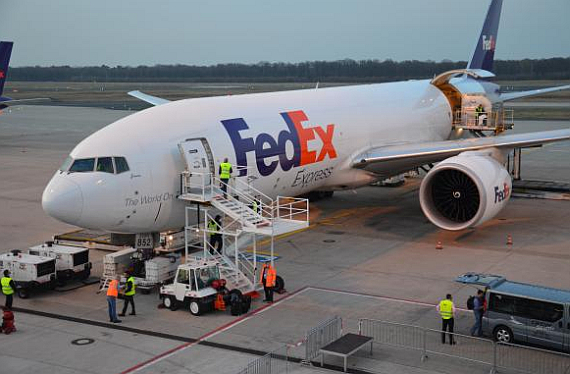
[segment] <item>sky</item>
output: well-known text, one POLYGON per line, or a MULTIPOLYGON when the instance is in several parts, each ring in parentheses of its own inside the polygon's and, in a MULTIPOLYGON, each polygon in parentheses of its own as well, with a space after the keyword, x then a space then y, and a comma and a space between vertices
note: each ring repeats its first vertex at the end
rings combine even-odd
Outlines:
MULTIPOLYGON (((0 40, 15 41, 11 66, 34 66, 69 65, 73 66, 183 64, 208 65, 219 63, 295 62, 319 60, 361 59, 424 60, 468 60, 480 31, 490 0, 195 0, 0 0, 0 40)), ((504 0, 495 58, 500 59, 570 57, 570 0, 504 0)))

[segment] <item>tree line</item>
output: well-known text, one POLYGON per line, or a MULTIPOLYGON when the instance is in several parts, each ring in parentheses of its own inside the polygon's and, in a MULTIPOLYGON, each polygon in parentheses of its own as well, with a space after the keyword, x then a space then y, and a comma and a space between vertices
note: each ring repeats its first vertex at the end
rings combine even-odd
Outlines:
MULTIPOLYGON (((440 62, 422 61, 363 60, 359 61, 347 59, 336 61, 318 61, 295 63, 279 63, 261 62, 254 64, 244 64, 232 63, 207 66, 183 65, 163 65, 130 67, 126 66, 109 67, 105 65, 81 67, 61 66, 40 67, 40 66, 10 68, 10 79, 16 81, 89 81, 112 82, 314 82, 318 81, 335 82, 381 82, 414 79, 428 78, 448 70, 464 68, 468 64, 464 61, 453 62, 446 60, 440 62)), ((515 79, 519 80, 536 79, 570 79, 570 58, 563 58, 511 60, 495 60, 495 74, 502 79, 515 79)))

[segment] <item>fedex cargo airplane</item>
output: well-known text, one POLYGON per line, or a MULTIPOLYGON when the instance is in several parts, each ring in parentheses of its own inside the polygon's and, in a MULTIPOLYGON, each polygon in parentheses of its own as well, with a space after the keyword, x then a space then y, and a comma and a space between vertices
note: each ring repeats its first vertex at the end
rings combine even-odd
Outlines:
POLYGON ((13 42, 0 41, 0 110, 5 108, 9 106, 30 104, 40 102, 49 101, 49 98, 43 98, 21 99, 15 100, 11 98, 2 96, 4 86, 7 76, 9 64, 10 59, 13 46, 13 42))
POLYGON ((496 114, 501 114, 503 101, 569 88, 565 86, 514 93, 501 93, 499 86, 487 80, 493 76, 493 64, 502 0, 492 0, 473 54, 466 68, 443 73, 433 79, 340 87, 180 100, 172 102, 137 91, 129 93, 155 106, 119 120, 94 133, 76 146, 46 187, 42 199, 43 208, 51 216, 76 226, 118 233, 144 233, 178 229, 184 226, 184 207, 189 203, 176 198, 181 192, 180 173, 188 167, 191 171, 216 173, 220 162, 227 157, 234 167, 234 177, 255 176, 255 188, 269 196, 296 196, 315 191, 330 191, 352 189, 426 165, 438 164, 429 170, 420 187, 420 204, 427 218, 440 228, 454 231, 476 226, 495 216, 507 203, 511 194, 511 177, 505 166, 506 155, 515 148, 535 146, 570 139, 570 129, 484 137, 479 131, 463 131, 477 136, 461 137, 462 130, 453 126, 457 119, 474 113, 481 103, 485 120, 491 121, 496 114), (199 162, 187 166, 178 147, 189 143, 199 162))

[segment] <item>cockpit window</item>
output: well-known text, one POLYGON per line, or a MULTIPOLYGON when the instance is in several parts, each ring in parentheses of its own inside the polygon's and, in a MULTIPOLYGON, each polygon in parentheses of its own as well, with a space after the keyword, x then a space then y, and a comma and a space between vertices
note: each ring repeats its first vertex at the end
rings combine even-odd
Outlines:
POLYGON ((123 172, 129 171, 129 167, 125 158, 123 157, 115 157, 114 160, 115 158, 116 173, 119 174, 123 172))
POLYGON ((86 159, 78 159, 74 161, 70 169, 69 168, 69 172, 91 172, 94 170, 95 160, 94 158, 90 158, 86 159))
POLYGON ((113 174, 114 173, 114 169, 112 159, 111 157, 99 157, 97 160, 97 164, 96 171, 101 172, 105 172, 113 174))
POLYGON ((73 158, 70 156, 68 156, 62 164, 59 169, 60 171, 65 172, 68 170, 73 161, 73 158))

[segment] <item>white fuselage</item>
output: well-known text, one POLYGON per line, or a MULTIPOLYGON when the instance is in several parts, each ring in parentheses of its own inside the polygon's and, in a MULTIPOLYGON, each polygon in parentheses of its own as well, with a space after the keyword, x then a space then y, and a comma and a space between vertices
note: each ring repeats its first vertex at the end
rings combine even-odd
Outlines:
POLYGON ((70 155, 74 159, 94 157, 121 156, 127 160, 130 171, 119 174, 98 172, 82 173, 56 172, 44 192, 43 205, 47 213, 65 222, 82 227, 122 233, 157 232, 184 226, 184 207, 188 203, 177 199, 180 192, 180 173, 186 168, 177 145, 190 138, 205 138, 209 144, 215 161, 215 169, 226 156, 232 165, 249 166, 249 174, 257 176, 255 188, 272 197, 279 195, 295 196, 314 190, 328 190, 353 188, 368 184, 375 179, 374 175, 351 167, 355 157, 367 149, 389 145, 444 140, 450 136, 452 118, 450 105, 444 94, 426 80, 391 83, 182 100, 147 109, 117 121, 96 132, 77 145, 70 155))

